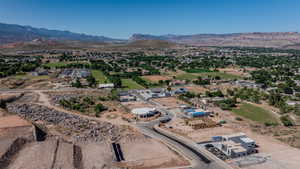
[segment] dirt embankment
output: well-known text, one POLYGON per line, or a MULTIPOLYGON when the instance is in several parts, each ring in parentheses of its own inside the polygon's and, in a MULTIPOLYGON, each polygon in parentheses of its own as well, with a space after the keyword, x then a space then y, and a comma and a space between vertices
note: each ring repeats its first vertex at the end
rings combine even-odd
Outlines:
POLYGON ((6 169, 13 160, 18 153, 24 146, 24 145, 29 141, 23 138, 17 138, 9 147, 7 151, 0 157, 0 168, 2 169, 6 169))

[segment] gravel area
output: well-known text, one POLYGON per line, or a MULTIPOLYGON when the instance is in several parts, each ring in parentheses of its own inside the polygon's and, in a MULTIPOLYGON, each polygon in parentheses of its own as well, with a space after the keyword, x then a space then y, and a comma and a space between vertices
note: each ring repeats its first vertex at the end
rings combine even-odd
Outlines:
POLYGON ((67 136, 71 136, 76 141, 94 141, 101 142, 99 141, 109 140, 113 141, 118 140, 121 136, 121 129, 115 125, 107 122, 101 122, 85 118, 82 116, 59 111, 48 108, 49 107, 33 104, 9 104, 7 107, 8 111, 16 113, 22 117, 31 121, 38 122, 42 122, 47 125, 54 125, 62 128, 63 130, 59 131, 63 134, 67 136))

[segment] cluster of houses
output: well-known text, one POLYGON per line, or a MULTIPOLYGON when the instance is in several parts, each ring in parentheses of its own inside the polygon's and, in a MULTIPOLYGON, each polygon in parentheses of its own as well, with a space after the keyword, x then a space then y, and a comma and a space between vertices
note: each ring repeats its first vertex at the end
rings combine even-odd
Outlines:
POLYGON ((170 91, 164 88, 154 88, 152 89, 139 90, 125 91, 119 92, 119 99, 121 102, 136 101, 138 97, 144 100, 148 100, 154 98, 170 97, 174 95, 186 93, 188 89, 182 88, 175 89, 170 91))
POLYGON ((86 69, 64 69, 59 76, 59 77, 64 78, 69 78, 74 79, 81 78, 85 78, 91 75, 91 74, 90 70, 86 69))

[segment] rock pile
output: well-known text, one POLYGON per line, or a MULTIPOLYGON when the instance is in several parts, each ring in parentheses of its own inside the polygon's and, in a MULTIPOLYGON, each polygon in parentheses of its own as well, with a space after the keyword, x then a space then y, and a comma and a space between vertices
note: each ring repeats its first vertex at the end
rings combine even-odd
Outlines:
POLYGON ((54 125, 59 127, 63 129, 61 132, 65 135, 73 137, 75 141, 99 141, 109 140, 114 141, 120 138, 121 129, 118 127, 107 122, 100 122, 93 120, 88 119, 81 116, 55 110, 48 108, 49 107, 33 104, 9 104, 7 107, 7 111, 16 113, 22 117, 31 121, 41 121, 48 125, 54 125))

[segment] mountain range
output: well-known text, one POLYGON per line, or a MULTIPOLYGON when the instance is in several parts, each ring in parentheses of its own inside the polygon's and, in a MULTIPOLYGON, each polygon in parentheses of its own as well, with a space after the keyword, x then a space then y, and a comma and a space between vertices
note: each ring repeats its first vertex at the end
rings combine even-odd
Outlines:
POLYGON ((297 32, 272 32, 268 33, 258 32, 252 33, 242 33, 220 34, 206 34, 184 35, 163 35, 159 36, 144 34, 134 34, 130 39, 131 41, 142 40, 163 40, 178 43, 200 46, 234 46, 257 47, 264 47, 287 48, 297 48, 300 43, 300 34, 297 32))
POLYGON ((106 37, 104 36, 94 36, 85 34, 75 33, 69 31, 51 30, 43 28, 36 28, 29 26, 24 26, 13 24, 8 24, 0 23, 0 44, 3 44, 19 42, 30 41, 41 38, 49 40, 58 40, 56 41, 65 40, 74 40, 83 41, 104 42, 117 42, 121 40, 106 37))
POLYGON ((130 38, 126 40, 118 39, 102 36, 96 36, 78 33, 74 33, 69 31, 51 30, 43 28, 36 28, 29 26, 23 26, 14 24, 10 24, 0 23, 0 46, 6 45, 12 43, 19 43, 32 41, 37 39, 41 39, 49 41, 53 41, 61 43, 65 41, 98 42, 113 43, 131 43, 135 42, 135 46, 140 42, 142 42, 144 46, 148 44, 152 45, 156 42, 162 43, 164 41, 175 43, 191 45, 202 46, 234 46, 257 47, 291 48, 300 49, 300 34, 297 32, 264 32, 242 33, 218 34, 206 34, 184 35, 174 35, 170 34, 157 36, 158 35, 140 34, 133 34, 130 38), (150 43, 149 42, 145 43, 145 41, 155 41, 150 43))

